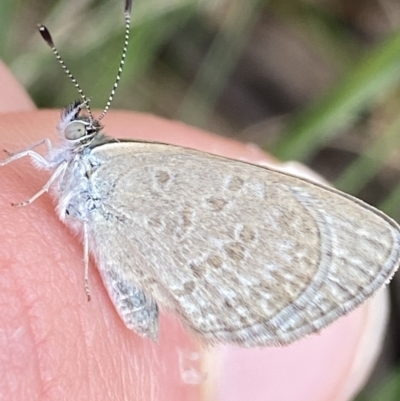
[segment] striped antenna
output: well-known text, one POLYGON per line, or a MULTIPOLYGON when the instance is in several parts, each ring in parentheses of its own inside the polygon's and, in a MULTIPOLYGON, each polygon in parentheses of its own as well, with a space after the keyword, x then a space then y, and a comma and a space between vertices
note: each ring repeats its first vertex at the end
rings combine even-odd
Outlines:
POLYGON ((125 5, 124 14, 125 12, 125 30, 124 43, 120 63, 118 68, 118 72, 113 86, 109 97, 107 101, 106 105, 97 120, 100 121, 105 116, 108 111, 115 94, 116 90, 118 86, 125 61, 129 42, 130 32, 131 16, 132 0, 126 0, 125 5))
POLYGON ((39 32, 52 51, 56 58, 59 63, 68 77, 74 85, 81 97, 84 102, 89 115, 90 120, 93 121, 93 116, 89 105, 89 101, 83 92, 79 84, 66 65, 55 46, 53 40, 49 31, 44 25, 40 24, 39 23, 38 28, 39 32))
MULTIPOLYGON (((129 42, 131 17, 132 0, 125 0, 125 7, 124 11, 125 15, 125 32, 123 49, 117 75, 109 97, 105 106, 99 117, 96 121, 98 122, 105 116, 109 109, 119 83, 126 57, 129 42)), ((95 121, 89 106, 89 99, 86 97, 77 81, 65 64, 54 44, 53 40, 48 29, 43 25, 39 23, 38 29, 42 37, 49 46, 61 66, 66 74, 72 82, 80 95, 86 107, 91 122, 95 121)))

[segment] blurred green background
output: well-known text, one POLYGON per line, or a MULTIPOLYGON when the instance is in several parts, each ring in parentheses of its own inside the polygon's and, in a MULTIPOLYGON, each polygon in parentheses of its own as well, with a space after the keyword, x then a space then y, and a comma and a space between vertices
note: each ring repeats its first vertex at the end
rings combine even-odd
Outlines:
MULTIPOLYGON (((400 1, 393 0, 134 0, 131 41, 124 73, 113 107, 154 113, 168 118, 178 119, 218 134, 257 144, 283 160, 299 160, 309 165, 341 189, 357 196, 378 207, 400 221, 400 1)), ((0 55, 29 92, 38 106, 60 108, 79 97, 36 30, 37 22, 47 25, 61 54, 89 97, 93 108, 104 106, 115 77, 123 39, 123 0, 0 0, 0 55)), ((358 401, 378 401, 400 400, 399 347, 399 290, 393 292, 393 318, 384 351, 371 380, 358 401)))

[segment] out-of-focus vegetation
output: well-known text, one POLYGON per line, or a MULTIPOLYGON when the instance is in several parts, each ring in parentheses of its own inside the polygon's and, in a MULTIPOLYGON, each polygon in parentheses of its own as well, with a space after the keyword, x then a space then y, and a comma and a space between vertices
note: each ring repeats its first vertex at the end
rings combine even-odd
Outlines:
MULTIPOLYGON (((131 42, 123 76, 113 107, 149 112, 184 121, 216 133, 255 143, 285 160, 296 159, 307 163, 342 189, 378 206, 396 219, 400 219, 400 3, 395 0, 134 0, 131 42)), ((49 50, 36 31, 36 23, 41 22, 48 26, 60 52, 86 93, 92 100, 92 107, 103 108, 114 80, 123 40, 123 0, 1 0, 0 5, 0 55, 27 89, 39 107, 61 107, 78 97, 74 87, 66 78, 49 50)), ((399 360, 399 348, 395 342, 382 360, 373 385, 359 399, 364 401, 400 399, 400 379, 395 372, 385 381, 380 380, 399 360)), ((394 336, 398 337, 399 329, 393 324, 394 336)))

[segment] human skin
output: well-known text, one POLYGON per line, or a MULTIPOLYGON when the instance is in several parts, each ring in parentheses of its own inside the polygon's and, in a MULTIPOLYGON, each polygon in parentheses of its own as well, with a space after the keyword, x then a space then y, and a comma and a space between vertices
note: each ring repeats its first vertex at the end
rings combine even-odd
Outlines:
MULTIPOLYGON (((227 346, 204 349, 181 327, 178 318, 162 312, 159 343, 140 337, 125 327, 115 311, 92 260, 89 277, 92 300, 87 302, 83 284, 83 252, 81 242, 57 218, 51 198, 46 194, 27 207, 15 208, 10 203, 26 200, 44 184, 49 176, 48 172, 35 170, 27 157, 0 168, 0 399, 12 401, 41 400, 110 400, 177 401, 218 400, 339 401, 351 399, 370 371, 382 340, 386 312, 386 298, 383 292, 359 308, 321 332, 287 347, 248 349, 227 346)), ((257 148, 216 136, 182 124, 139 113, 110 111, 103 121, 106 133, 119 138, 142 139, 173 143, 255 163, 275 162, 272 158, 257 148)), ((59 110, 38 111, 22 88, 0 62, 0 147, 12 151, 20 150, 47 136, 55 143, 59 110)))

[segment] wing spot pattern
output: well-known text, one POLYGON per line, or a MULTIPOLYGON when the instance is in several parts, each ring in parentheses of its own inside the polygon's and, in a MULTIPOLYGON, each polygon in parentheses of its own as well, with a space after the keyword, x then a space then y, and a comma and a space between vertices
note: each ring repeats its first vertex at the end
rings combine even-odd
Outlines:
POLYGON ((160 170, 158 171, 157 171, 155 176, 157 181, 160 185, 164 185, 169 181, 171 177, 170 176, 166 171, 160 170))
POLYGON ((200 264, 194 263, 190 263, 189 266, 194 276, 195 277, 199 279, 203 278, 206 270, 204 265, 202 263, 200 264))
POLYGON ((189 281, 184 284, 184 290, 185 294, 191 294, 194 290, 196 287, 194 281, 189 281))
POLYGON ((245 255, 245 247, 241 244, 238 242, 233 242, 224 246, 224 249, 230 259, 237 263, 244 259, 245 255))
POLYGON ((213 268, 221 268, 223 263, 223 260, 219 255, 215 254, 213 255, 211 255, 207 260, 208 265, 212 267, 213 268))
POLYGON ((245 225, 244 225, 239 234, 239 238, 243 243, 248 244, 249 244, 255 241, 256 237, 256 230, 249 226, 245 225))
POLYGON ((211 209, 212 210, 216 212, 221 212, 224 208, 228 202, 229 201, 227 201, 221 198, 211 197, 207 199, 206 200, 208 205, 211 209))
POLYGON ((233 192, 237 192, 241 190, 244 184, 244 180, 241 178, 236 176, 232 176, 229 181, 227 186, 228 190, 232 191, 233 192))

